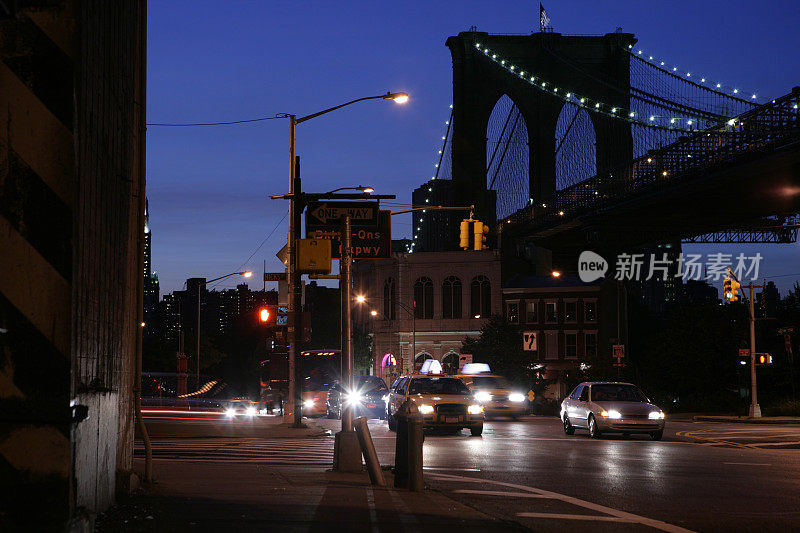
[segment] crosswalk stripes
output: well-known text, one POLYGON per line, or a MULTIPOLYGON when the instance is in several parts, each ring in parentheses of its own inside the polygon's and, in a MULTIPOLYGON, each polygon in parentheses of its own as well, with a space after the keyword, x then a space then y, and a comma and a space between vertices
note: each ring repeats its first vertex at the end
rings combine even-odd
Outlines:
MULTIPOLYGON (((281 438, 275 439, 247 438, 157 438, 151 440, 152 452, 154 460, 185 462, 204 462, 243 463, 281 465, 330 465, 333 461, 333 438, 295 439, 281 438)), ((134 456, 138 458, 144 457, 144 447, 142 441, 135 441, 134 456)))

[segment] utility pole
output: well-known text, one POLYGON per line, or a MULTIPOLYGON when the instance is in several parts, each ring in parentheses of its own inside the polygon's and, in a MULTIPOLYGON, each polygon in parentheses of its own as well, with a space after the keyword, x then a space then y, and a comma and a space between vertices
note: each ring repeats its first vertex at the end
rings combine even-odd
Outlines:
POLYGON ((756 285, 752 282, 748 283, 749 301, 749 318, 750 340, 751 376, 751 404, 749 410, 749 417, 754 418, 761 418, 761 410, 757 400, 756 362, 755 331, 754 296, 753 292, 755 288, 760 288, 764 285, 756 285))
POLYGON ((288 368, 289 380, 288 401, 284 407, 284 421, 291 423, 293 427, 302 427, 302 381, 298 379, 298 372, 297 357, 301 332, 301 298, 300 277, 297 271, 297 248, 296 244, 300 226, 300 217, 303 210, 302 205, 297 205, 301 200, 301 183, 297 170, 298 162, 296 156, 296 130, 297 120, 296 115, 289 115, 290 125, 290 181, 287 250, 288 263, 287 268, 288 301, 287 305, 288 323, 288 368))

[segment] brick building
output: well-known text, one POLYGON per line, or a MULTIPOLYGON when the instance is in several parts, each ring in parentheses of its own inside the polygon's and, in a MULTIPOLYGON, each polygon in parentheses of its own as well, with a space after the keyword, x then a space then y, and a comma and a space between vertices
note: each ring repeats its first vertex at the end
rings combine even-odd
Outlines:
POLYGON ((502 290, 504 314, 508 320, 520 326, 523 332, 534 334, 532 357, 543 378, 551 381, 545 394, 548 398, 561 399, 566 394, 565 373, 579 370, 582 364, 586 365, 611 352, 611 345, 620 342, 624 344, 627 337, 627 326, 625 318, 625 292, 622 286, 612 281, 584 283, 577 277, 532 276, 511 278, 502 290))
POLYGON ((395 253, 390 259, 359 260, 354 269, 354 291, 367 297, 363 305, 355 305, 354 320, 371 334, 374 363, 373 372, 384 377, 388 373, 409 371, 431 357, 440 361, 446 369, 457 368, 462 342, 466 337, 477 337, 488 316, 501 313, 501 296, 500 261, 498 252, 492 250, 474 251, 395 253), (398 365, 393 368, 389 364, 394 359, 398 365))

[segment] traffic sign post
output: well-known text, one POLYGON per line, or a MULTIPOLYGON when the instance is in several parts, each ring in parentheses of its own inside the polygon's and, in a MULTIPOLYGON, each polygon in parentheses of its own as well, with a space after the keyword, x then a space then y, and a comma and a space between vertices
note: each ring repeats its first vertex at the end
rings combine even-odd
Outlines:
POLYGON ((537 344, 537 336, 536 332, 523 332, 523 351, 538 351, 537 344))

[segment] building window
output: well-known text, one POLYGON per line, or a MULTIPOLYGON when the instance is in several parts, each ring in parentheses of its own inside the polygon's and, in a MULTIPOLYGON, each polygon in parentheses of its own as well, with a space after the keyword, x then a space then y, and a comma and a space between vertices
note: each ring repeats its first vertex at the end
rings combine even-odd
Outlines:
POLYGON ((414 285, 414 317, 420 319, 433 319, 433 282, 428 277, 422 277, 417 279, 414 285))
POLYGON ((567 301, 564 305, 564 321, 568 323, 573 323, 577 322, 577 301, 567 301))
POLYGON ((389 278, 384 282, 383 297, 383 313, 386 320, 394 320, 396 317, 396 286, 393 278, 389 278))
POLYGON ((448 374, 457 374, 459 367, 459 355, 453 352, 450 352, 442 358, 442 363, 443 371, 448 374))
POLYGON ((526 323, 538 323, 538 301, 527 301, 526 304, 526 323))
POLYGON ((416 356, 414 362, 414 369, 418 371, 422 366, 425 361, 434 358, 430 354, 423 352, 416 356))
POLYGON ((584 322, 597 322, 597 302, 593 300, 591 301, 584 301, 584 322))
POLYGON ((557 331, 545 331, 545 359, 556 360, 558 359, 558 340, 557 331))
POLYGON ((565 332, 565 358, 577 358, 577 332, 565 332))
POLYGON ((586 357, 593 357, 597 355, 597 332, 584 332, 585 353, 586 357))
POLYGON ((470 313, 473 318, 488 318, 491 313, 491 292, 489 279, 486 276, 480 275, 473 278, 471 285, 471 298, 470 313))
POLYGON ((442 285, 442 318, 461 318, 462 314, 462 285, 460 279, 454 276, 449 276, 444 281, 442 285))
POLYGON ((557 323, 557 313, 556 302, 546 302, 546 310, 545 321, 548 323, 557 323))
POLYGON ((519 302, 507 302, 506 316, 509 322, 514 323, 519 323, 519 302))

